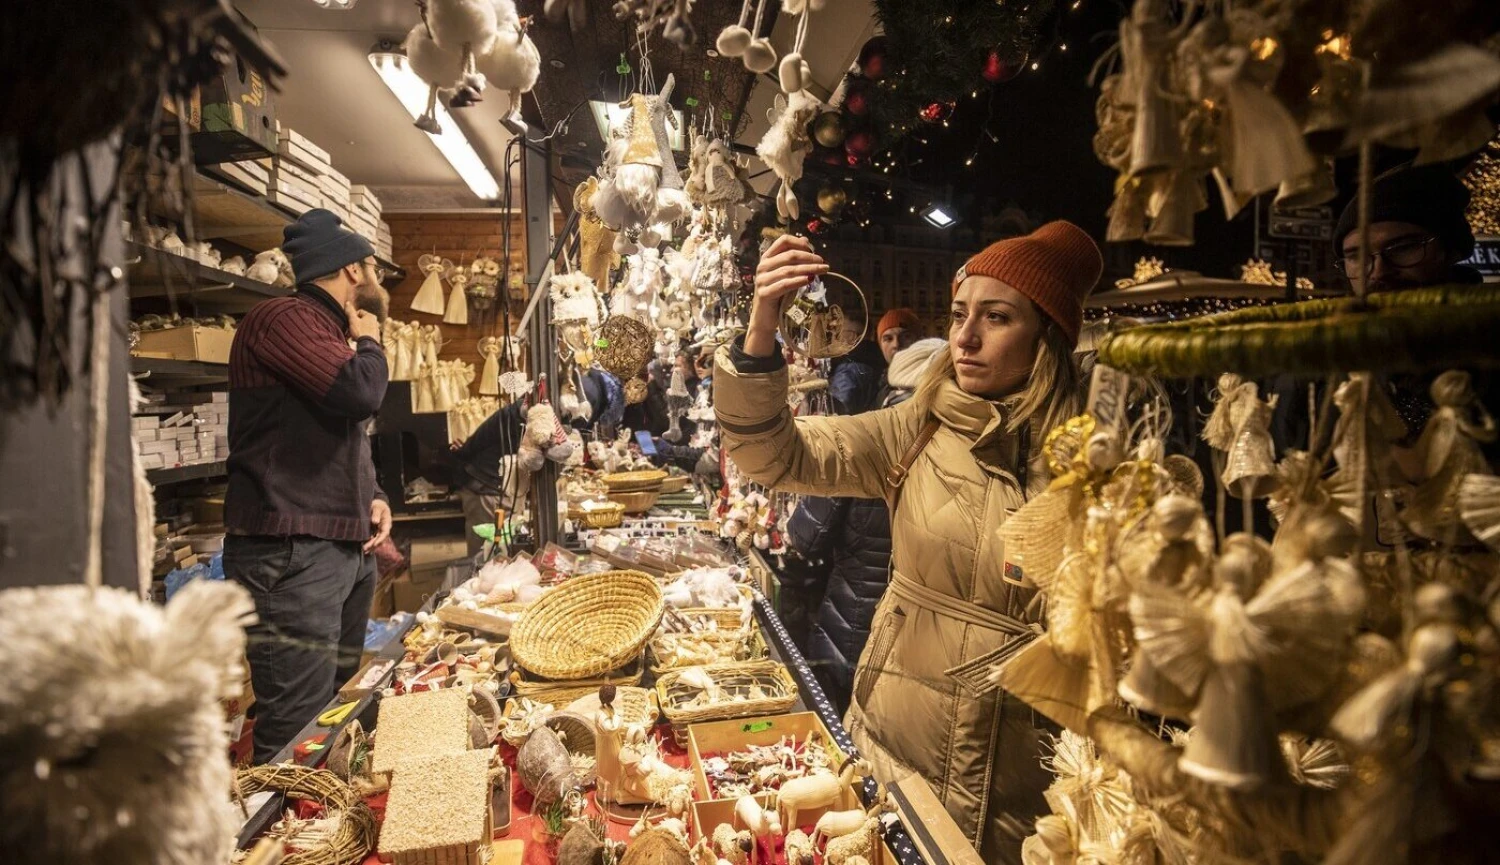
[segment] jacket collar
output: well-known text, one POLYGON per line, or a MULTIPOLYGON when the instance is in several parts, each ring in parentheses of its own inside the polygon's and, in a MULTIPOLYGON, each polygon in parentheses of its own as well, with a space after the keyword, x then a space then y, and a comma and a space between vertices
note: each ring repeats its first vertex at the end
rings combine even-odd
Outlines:
POLYGON ((971 442, 970 449, 981 466, 993 473, 998 471, 1013 476, 1017 464, 1018 436, 1007 434, 1005 412, 999 403, 964 392, 953 379, 948 378, 938 384, 932 400, 931 411, 941 424, 971 442))
POLYGON ((345 311, 327 291, 312 283, 307 283, 298 286, 294 296, 312 303, 332 316, 335 322, 343 332, 347 332, 349 327, 349 321, 345 311))

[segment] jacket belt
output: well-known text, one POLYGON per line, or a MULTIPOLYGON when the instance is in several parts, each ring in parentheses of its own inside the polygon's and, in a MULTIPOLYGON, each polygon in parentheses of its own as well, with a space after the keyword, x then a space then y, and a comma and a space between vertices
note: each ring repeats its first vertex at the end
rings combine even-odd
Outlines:
POLYGON ((1005 633, 1014 636, 1033 635, 1034 629, 1022 621, 979 605, 938 591, 905 577, 893 569, 891 573, 890 590, 896 598, 920 608, 969 624, 1005 633))

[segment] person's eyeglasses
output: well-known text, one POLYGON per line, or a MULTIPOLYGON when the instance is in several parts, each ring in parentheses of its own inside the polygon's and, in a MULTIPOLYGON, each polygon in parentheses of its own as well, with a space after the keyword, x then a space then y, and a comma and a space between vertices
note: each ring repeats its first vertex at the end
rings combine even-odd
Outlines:
POLYGON ((374 273, 376 283, 383 283, 390 272, 383 266, 377 263, 370 263, 369 265, 372 269, 374 273))
MULTIPOLYGON (((1398 240, 1364 257, 1364 274, 1373 272, 1375 259, 1379 256, 1388 266, 1397 268, 1411 267, 1421 264, 1428 258, 1430 245, 1437 239, 1434 235, 1398 240)), ((1346 276, 1359 273, 1361 256, 1357 252, 1347 253, 1336 264, 1337 270, 1346 276)))

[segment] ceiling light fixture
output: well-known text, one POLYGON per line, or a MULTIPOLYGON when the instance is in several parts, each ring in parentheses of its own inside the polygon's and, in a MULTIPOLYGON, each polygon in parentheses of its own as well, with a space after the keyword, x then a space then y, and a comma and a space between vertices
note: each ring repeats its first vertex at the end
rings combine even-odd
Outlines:
MULTIPOLYGON (((590 100, 590 106, 601 136, 606 143, 610 140, 610 132, 614 125, 625 123, 629 116, 630 106, 603 100, 590 100)), ((674 151, 681 151, 685 148, 684 135, 685 126, 683 112, 674 108, 672 112, 675 124, 668 124, 667 130, 669 145, 674 151)))
POLYGON ((347 11, 353 8, 357 0, 312 0, 313 3, 323 8, 341 11, 347 11))
POLYGON ((932 204, 921 211, 921 216, 930 224, 941 229, 951 228, 959 222, 959 218, 949 213, 946 205, 932 204))
MULTIPOLYGON (((426 132, 428 137, 476 196, 487 201, 499 199, 500 189, 497 181, 440 101, 435 108, 435 115, 442 132, 435 135, 426 132)), ((422 115, 427 105, 429 86, 411 68, 405 55, 399 51, 378 48, 368 55, 372 67, 414 120, 422 115)))

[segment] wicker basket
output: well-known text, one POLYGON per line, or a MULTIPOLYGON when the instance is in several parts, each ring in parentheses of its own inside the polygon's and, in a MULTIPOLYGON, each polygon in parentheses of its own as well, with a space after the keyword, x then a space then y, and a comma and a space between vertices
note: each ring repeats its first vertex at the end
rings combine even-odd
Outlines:
POLYGON ((638 655, 631 663, 622 668, 598 677, 578 680, 555 680, 538 677, 521 668, 517 668, 518 675, 512 677, 512 691, 516 696, 529 698, 537 702, 548 702, 559 708, 575 699, 579 694, 597 690, 601 685, 612 684, 618 686, 637 686, 642 682, 645 669, 643 658, 638 655), (568 694, 567 699, 553 699, 560 694, 568 694))
POLYGON ((557 680, 576 680, 599 676, 621 668, 639 656, 643 647, 660 622, 663 611, 663 597, 656 581, 646 574, 634 571, 612 571, 571 578, 524 610, 512 630, 510 638, 511 655, 519 665, 537 676, 557 680))
MULTIPOLYGON (((655 690, 631 686, 621 686, 616 689, 615 699, 613 704, 617 717, 626 725, 652 725, 659 718, 660 714, 655 697, 655 690)), ((597 688, 567 704, 566 711, 591 719, 601 707, 597 688)))
POLYGON ((569 518, 589 529, 606 529, 619 527, 622 523, 627 509, 618 502, 611 501, 607 506, 590 509, 571 509, 567 512, 569 518))
POLYGON ((655 490, 624 492, 610 492, 608 495, 611 501, 621 505, 625 514, 643 514, 650 510, 661 496, 661 490, 655 490))
POLYGON ((620 472, 603 475, 601 479, 609 493, 623 492, 659 491, 663 483, 668 477, 666 472, 658 470, 646 470, 642 471, 620 472))
POLYGON ((660 489, 663 494, 669 494, 682 492, 688 489, 691 481, 690 477, 686 475, 667 477, 661 484, 660 489))
MULTIPOLYGON (((726 630, 695 635, 700 639, 713 643, 726 657, 724 663, 742 663, 760 661, 767 657, 768 651, 764 640, 758 628, 751 628, 748 633, 741 630, 726 630), (735 654, 741 656, 732 659, 735 654)), ((662 654, 658 649, 664 637, 659 632, 648 645, 651 672, 658 677, 665 672, 694 665, 685 663, 670 664, 662 661, 662 654)))
POLYGON ((706 721, 784 713, 794 706, 798 698, 798 687, 784 664, 772 661, 754 662, 706 666, 702 668, 722 689, 726 698, 744 696, 744 700, 728 699, 705 705, 688 705, 702 691, 680 683, 681 671, 667 671, 657 680, 656 689, 663 716, 670 722, 678 735, 684 734, 687 725, 706 721), (763 694, 753 699, 748 694, 757 687, 763 694))
POLYGON ((308 800, 322 805, 328 813, 341 815, 337 827, 329 838, 321 844, 291 853, 283 861, 292 865, 352 865, 363 861, 375 845, 378 831, 374 815, 354 790, 331 771, 289 764, 266 765, 238 771, 235 776, 235 796, 246 797, 268 790, 284 793, 289 800, 308 800))

